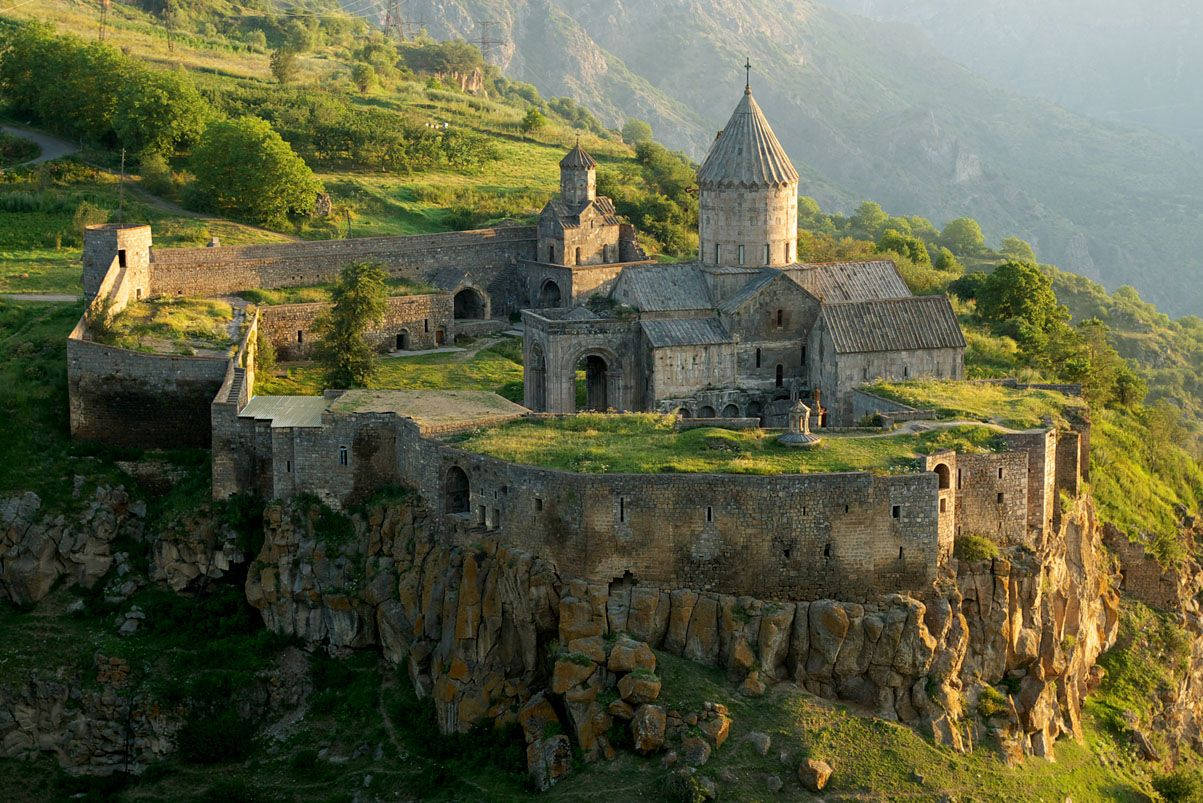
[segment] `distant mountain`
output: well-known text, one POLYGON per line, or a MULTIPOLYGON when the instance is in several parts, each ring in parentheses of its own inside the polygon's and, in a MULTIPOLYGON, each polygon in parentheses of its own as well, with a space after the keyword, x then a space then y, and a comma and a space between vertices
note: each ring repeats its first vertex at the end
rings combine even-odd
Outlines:
POLYGON ((803 191, 826 205, 848 208, 864 198, 878 200, 893 212, 928 215, 938 223, 965 213, 979 218, 992 238, 1014 233, 1034 241, 1043 259, 1110 285, 1133 284, 1171 314, 1203 311, 1203 285, 1195 280, 1203 256, 1203 164, 1188 147, 1143 130, 1096 122, 1053 105, 1002 90, 936 51, 927 35, 915 26, 879 22, 811 2, 756 0, 409 0, 406 9, 435 35, 480 39, 483 27, 486 38, 502 41, 489 54, 513 76, 536 84, 544 94, 574 96, 614 126, 630 115, 650 120, 659 139, 699 157, 738 101, 745 57, 753 59, 753 88, 803 177, 803 191))
POLYGON ((1197 78, 1203 73, 1203 6, 1195 0, 827 0, 831 4, 878 19, 916 24, 929 34, 937 49, 1001 85, 1053 101, 1070 109, 1107 120, 1140 124, 1188 140, 1197 150, 1203 150, 1203 86, 1197 78))

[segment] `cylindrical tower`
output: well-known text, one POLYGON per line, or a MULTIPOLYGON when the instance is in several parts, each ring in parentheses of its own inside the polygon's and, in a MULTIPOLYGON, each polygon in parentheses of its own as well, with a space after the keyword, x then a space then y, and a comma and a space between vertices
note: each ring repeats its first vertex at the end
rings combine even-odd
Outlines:
POLYGON ((577 142, 576 146, 560 161, 561 179, 561 197, 566 204, 576 209, 596 199, 596 162, 577 142))
POLYGON ((796 262, 798 184, 799 176, 748 88, 726 127, 716 139, 698 173, 700 261, 707 265, 735 267, 783 266, 796 262))

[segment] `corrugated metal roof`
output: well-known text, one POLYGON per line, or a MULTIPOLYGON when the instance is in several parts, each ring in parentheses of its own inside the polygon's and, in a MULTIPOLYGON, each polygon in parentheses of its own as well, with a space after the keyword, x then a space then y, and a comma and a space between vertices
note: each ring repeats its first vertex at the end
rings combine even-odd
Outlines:
POLYGON ((612 293, 612 299, 645 312, 714 309, 708 287, 701 272, 696 264, 678 264, 674 265, 653 265, 628 267, 623 270, 612 293))
POLYGON ((320 427, 322 414, 327 408, 330 402, 325 397, 291 396, 255 396, 247 403, 238 415, 243 418, 250 418, 258 420, 270 420, 272 428, 291 427, 320 427))
POLYGON ((958 321, 946 296, 921 296, 907 298, 823 305, 822 312, 837 353, 853 353, 899 351, 922 349, 964 348, 966 343, 958 321))
POLYGON ((799 180, 799 176, 750 91, 746 90, 744 95, 726 126, 712 146, 698 173, 699 187, 774 187, 799 180))
POLYGON ((645 335, 653 348, 695 345, 712 345, 730 342, 730 336, 717 318, 704 319, 673 319, 644 321, 641 325, 645 335))
POLYGON ((891 260, 831 263, 821 264, 803 264, 786 269, 787 275, 826 304, 910 297, 912 295, 891 260))

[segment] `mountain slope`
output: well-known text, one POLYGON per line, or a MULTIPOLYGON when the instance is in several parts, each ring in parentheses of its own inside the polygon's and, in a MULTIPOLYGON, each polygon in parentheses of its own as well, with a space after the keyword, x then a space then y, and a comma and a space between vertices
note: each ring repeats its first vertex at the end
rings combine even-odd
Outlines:
POLYGON ((940 220, 967 213, 979 218, 993 237, 1016 233, 1035 242, 1043 258, 1112 286, 1128 282, 1175 315, 1203 307, 1203 288, 1182 285, 1180 278, 1197 268, 1203 240, 1199 209, 1203 209, 1203 165, 1188 148, 1147 132, 1099 123, 999 89, 937 52, 918 28, 876 22, 810 2, 777 4, 764 0, 650 0, 636 4, 619 0, 411 0, 409 8, 435 35, 479 37, 478 19, 496 20, 489 34, 505 40, 493 55, 513 76, 536 83, 545 94, 568 94, 587 104, 613 125, 630 115, 649 118, 659 139, 699 157, 739 96, 744 56, 752 57, 754 88, 785 146, 804 174, 803 193, 844 208, 865 197, 940 220))

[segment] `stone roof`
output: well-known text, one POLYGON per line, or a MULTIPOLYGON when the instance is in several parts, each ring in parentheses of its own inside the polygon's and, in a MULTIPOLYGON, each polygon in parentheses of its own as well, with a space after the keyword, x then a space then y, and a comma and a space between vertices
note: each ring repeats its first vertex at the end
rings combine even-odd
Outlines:
POLYGON ((644 312, 695 310, 708 310, 713 308, 708 287, 701 272, 696 264, 666 264, 662 265, 644 265, 628 267, 622 271, 611 295, 614 300, 644 312))
POLYGON ((596 168, 596 162, 580 145, 578 141, 574 148, 561 160, 559 167, 573 169, 591 169, 596 168))
POLYGON ((713 144, 698 173, 699 187, 775 187, 800 180, 799 176, 750 91, 746 90, 743 97, 726 126, 713 144))
POLYGON ((604 224, 609 225, 619 225, 621 221, 610 198, 602 196, 598 196, 592 201, 578 207, 565 203, 562 198, 556 197, 549 201, 545 210, 551 211, 565 228, 575 228, 581 226, 581 215, 591 207, 596 209, 604 224))
POLYGON ((967 344, 947 296, 920 296, 915 297, 824 305, 822 312, 837 353, 855 353, 901 351, 924 349, 964 348, 967 344))
POLYGON ((809 292, 825 303, 837 303, 910 297, 911 293, 891 260, 814 264, 802 264, 786 269, 787 275, 809 292))
POLYGON ((780 270, 769 268, 761 271, 738 291, 724 302, 720 308, 721 312, 728 315, 735 313, 746 303, 757 296, 764 288, 783 274, 780 270))
POLYGON ((698 345, 712 345, 730 342, 731 338, 717 317, 703 319, 668 319, 643 321, 641 325, 644 333, 653 348, 698 345))

